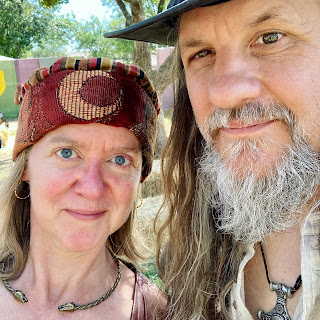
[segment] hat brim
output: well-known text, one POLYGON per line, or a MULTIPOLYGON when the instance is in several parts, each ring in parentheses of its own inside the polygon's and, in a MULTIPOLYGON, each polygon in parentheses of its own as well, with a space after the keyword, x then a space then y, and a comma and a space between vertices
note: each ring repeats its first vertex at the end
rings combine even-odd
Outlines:
POLYGON ((124 39, 142 41, 168 45, 174 45, 176 41, 173 31, 176 22, 176 18, 181 14, 185 12, 196 8, 218 4, 229 1, 230 0, 187 0, 174 6, 150 18, 128 27, 124 29, 105 33, 103 37, 110 38, 120 38, 124 39))

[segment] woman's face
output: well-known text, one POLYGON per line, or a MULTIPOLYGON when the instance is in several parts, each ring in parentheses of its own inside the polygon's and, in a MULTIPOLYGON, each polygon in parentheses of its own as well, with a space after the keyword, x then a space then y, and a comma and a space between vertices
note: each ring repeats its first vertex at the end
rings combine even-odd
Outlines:
POLYGON ((34 144, 30 152, 27 167, 23 176, 23 180, 29 180, 30 186, 31 212, 31 240, 36 239, 37 243, 47 241, 56 248, 73 251, 87 251, 99 246, 104 246, 107 237, 121 227, 127 219, 135 199, 140 179, 142 166, 141 145, 139 141, 133 133, 126 128, 95 124, 75 124, 62 126, 44 136, 41 140, 34 144))

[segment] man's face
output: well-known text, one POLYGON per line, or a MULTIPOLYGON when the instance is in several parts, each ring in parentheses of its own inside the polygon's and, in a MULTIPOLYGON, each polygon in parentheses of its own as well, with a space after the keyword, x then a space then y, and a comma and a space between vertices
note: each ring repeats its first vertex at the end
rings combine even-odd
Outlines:
MULTIPOLYGON (((292 113, 298 125, 299 132, 310 146, 318 152, 320 148, 320 29, 320 4, 318 0, 233 0, 224 4, 195 9, 182 15, 180 23, 179 45, 187 83, 188 92, 197 122, 204 137, 209 140, 205 128, 206 119, 213 113, 242 107, 249 104, 262 106, 279 105, 292 113)), ((209 131, 211 138, 215 141, 216 149, 220 153, 240 141, 257 141, 264 156, 250 162, 250 166, 257 170, 263 168, 268 171, 292 142, 292 133, 287 123, 280 118, 267 116, 256 119, 247 120, 232 118, 223 126, 216 130, 209 131)), ((246 159, 250 157, 251 150, 247 148, 234 163, 246 164, 246 159)))

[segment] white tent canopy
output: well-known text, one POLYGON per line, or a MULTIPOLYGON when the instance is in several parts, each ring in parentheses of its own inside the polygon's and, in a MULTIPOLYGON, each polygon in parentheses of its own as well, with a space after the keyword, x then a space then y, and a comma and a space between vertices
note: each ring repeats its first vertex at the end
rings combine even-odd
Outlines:
POLYGON ((9 60, 15 60, 13 58, 0 55, 0 61, 9 60))

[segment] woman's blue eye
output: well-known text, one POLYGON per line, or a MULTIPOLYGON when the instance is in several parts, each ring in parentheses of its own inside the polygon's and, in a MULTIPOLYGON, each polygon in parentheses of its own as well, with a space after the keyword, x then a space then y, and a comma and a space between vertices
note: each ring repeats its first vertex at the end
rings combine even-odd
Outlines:
POLYGON ((124 156, 118 155, 120 156, 116 156, 113 158, 113 162, 118 165, 123 166, 121 165, 126 165, 130 164, 130 161, 126 158, 124 156))
POLYGON ((62 149, 58 151, 58 155, 62 156, 61 157, 66 159, 74 157, 74 151, 71 149, 65 148, 67 149, 62 149))

